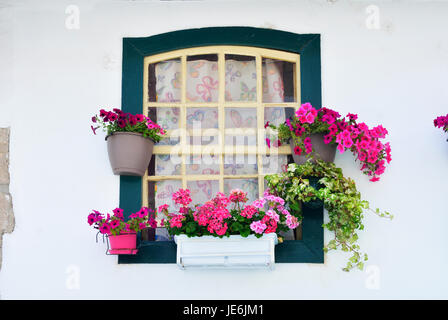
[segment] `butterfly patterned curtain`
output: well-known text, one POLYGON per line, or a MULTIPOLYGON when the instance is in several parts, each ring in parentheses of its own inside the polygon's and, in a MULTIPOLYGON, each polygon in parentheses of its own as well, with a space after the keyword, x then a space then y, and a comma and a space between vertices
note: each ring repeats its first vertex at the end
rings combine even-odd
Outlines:
MULTIPOLYGON (((214 61, 203 60, 187 61, 187 88, 186 96, 188 102, 218 102, 219 86, 218 63, 214 61)), ((256 81, 257 83, 255 60, 246 61, 226 60, 225 66, 225 101, 242 102, 257 102, 256 81)), ((158 63, 155 68, 157 102, 181 102, 181 63, 178 59, 158 63)), ((258 165, 256 155, 226 155, 224 161, 224 175, 258 174, 257 166, 262 165, 264 172, 269 173, 279 172, 282 165, 286 164, 287 156, 263 157, 263 163, 258 165)), ((282 70, 282 62, 269 59, 264 59, 262 67, 263 89, 263 103, 275 103, 284 101, 282 70)), ((257 112, 255 108, 225 108, 225 128, 252 128, 256 133, 257 127, 257 112)), ((199 121, 202 128, 218 128, 218 108, 200 108, 199 103, 197 108, 187 108, 187 128, 191 128, 194 121, 199 121)), ((210 199, 220 190, 217 179, 208 181, 188 181, 188 187, 191 191, 194 203, 200 203, 210 199)), ((219 174, 219 166, 217 159, 201 158, 201 155, 188 157, 186 166, 189 175, 204 174, 210 175, 219 174)), ((239 188, 248 192, 249 199, 254 201, 258 196, 258 179, 225 179, 225 193, 235 188, 239 188)), ((171 194, 180 188, 180 181, 172 180, 165 180, 157 183, 156 206, 167 203, 175 207, 171 200, 171 194)), ((157 108, 157 121, 164 129, 174 129, 179 122, 180 113, 178 108, 157 108)), ((169 155, 156 155, 155 175, 174 175, 179 174, 181 164, 170 161, 169 155)), ((281 107, 270 107, 265 109, 265 120, 274 123, 282 123, 285 119, 285 109, 281 107)), ((248 135, 244 137, 225 136, 225 145, 237 144, 256 145, 256 135, 248 135)), ((199 137, 199 141, 190 141, 191 144, 217 144, 217 137, 199 137)), ((176 144, 179 140, 173 139, 164 139, 160 144, 176 144)))

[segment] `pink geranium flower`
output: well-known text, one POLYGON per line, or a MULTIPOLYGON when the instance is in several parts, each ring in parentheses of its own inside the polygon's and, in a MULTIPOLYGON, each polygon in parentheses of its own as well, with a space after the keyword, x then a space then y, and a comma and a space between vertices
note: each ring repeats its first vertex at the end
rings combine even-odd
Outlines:
POLYGON ((267 227, 266 224, 265 224, 260 221, 255 221, 250 224, 250 229, 256 233, 261 234, 262 234, 267 227))

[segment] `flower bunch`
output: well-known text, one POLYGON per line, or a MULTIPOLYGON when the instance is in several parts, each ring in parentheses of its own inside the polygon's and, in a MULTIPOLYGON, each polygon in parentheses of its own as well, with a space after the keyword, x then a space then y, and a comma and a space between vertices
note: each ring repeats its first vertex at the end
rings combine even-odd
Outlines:
POLYGON ((115 108, 111 111, 107 111, 103 109, 100 110, 99 114, 92 117, 92 122, 99 125, 95 127, 92 124, 91 128, 94 134, 96 134, 96 130, 101 127, 109 136, 115 132, 130 132, 141 133, 144 137, 148 137, 155 142, 159 142, 163 137, 166 132, 158 124, 154 122, 148 117, 142 114, 133 115, 129 113, 126 113, 119 109, 115 108))
POLYGON ((448 114, 445 116, 439 116, 435 119, 434 120, 434 126, 437 128, 441 128, 446 132, 448 132, 448 114))
POLYGON ((247 194, 247 193, 239 189, 235 189, 231 191, 229 197, 230 202, 235 203, 244 203, 248 201, 247 194))
POLYGON ((167 205, 160 206, 158 211, 167 217, 167 221, 165 224, 170 234, 174 235, 183 234, 190 236, 196 236, 211 235, 219 237, 235 234, 247 237, 250 233, 260 238, 263 234, 272 233, 278 233, 296 228, 300 223, 298 217, 291 215, 285 206, 285 201, 281 198, 270 194, 266 191, 263 197, 252 202, 252 204, 248 204, 247 192, 237 189, 231 191, 228 197, 220 192, 212 199, 201 205, 197 205, 193 208, 187 206, 191 203, 189 190, 181 189, 173 194, 173 199, 175 203, 182 205, 178 213, 170 213, 167 205))
POLYGON ((154 211, 143 206, 139 211, 130 215, 128 220, 125 221, 123 213, 123 209, 119 208, 114 209, 112 215, 108 213, 105 215, 96 210, 89 214, 87 218, 88 224, 96 229, 98 229, 101 234, 114 235, 119 235, 120 233, 133 232, 137 232, 148 227, 157 228, 157 223, 154 217, 155 215, 154 211))
POLYGON ((391 149, 390 144, 381 142, 389 132, 381 125, 371 128, 362 122, 357 122, 358 115, 349 113, 343 118, 338 112, 327 108, 315 109, 309 103, 305 103, 297 110, 293 119, 287 119, 284 123, 277 127, 269 123, 267 126, 278 131, 280 141, 286 142, 292 139, 295 143, 294 153, 298 155, 306 154, 308 157, 315 158, 318 156, 313 151, 310 134, 320 133, 324 134, 324 144, 337 144, 337 148, 341 154, 349 149, 355 155, 355 161, 361 162, 361 171, 371 177, 370 181, 378 181, 380 175, 384 173, 387 163, 391 163, 391 149))

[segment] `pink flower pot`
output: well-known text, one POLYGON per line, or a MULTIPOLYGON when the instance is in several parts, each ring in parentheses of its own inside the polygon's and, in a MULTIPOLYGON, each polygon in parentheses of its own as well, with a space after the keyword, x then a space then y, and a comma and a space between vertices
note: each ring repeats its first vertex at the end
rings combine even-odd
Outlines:
POLYGON ((118 235, 114 236, 115 235, 109 235, 108 239, 110 244, 109 254, 137 254, 136 243, 136 236, 137 236, 136 232, 129 232, 127 233, 122 233, 118 235))

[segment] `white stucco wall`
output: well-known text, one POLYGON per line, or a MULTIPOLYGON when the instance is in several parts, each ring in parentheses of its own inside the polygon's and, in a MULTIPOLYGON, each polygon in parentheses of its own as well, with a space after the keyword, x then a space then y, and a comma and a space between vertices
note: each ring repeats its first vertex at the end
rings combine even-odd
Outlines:
POLYGON ((448 112, 448 18, 448 3, 444 1, 200 1, 1 1, 0 5, 0 127, 11 126, 10 171, 16 226, 14 232, 3 238, 3 265, 0 271, 0 298, 5 299, 74 299, 107 298, 215 299, 412 298, 447 298, 448 234, 448 212, 446 189, 448 178, 448 150, 447 135, 433 127, 432 119, 448 112), (371 184, 354 163, 351 154, 337 155, 336 161, 357 183, 365 199, 396 216, 391 222, 366 213, 366 231, 359 234, 361 247, 370 255, 366 269, 379 271, 379 289, 369 287, 372 274, 368 272, 342 272, 347 256, 341 252, 326 254, 325 265, 277 264, 275 271, 182 271, 175 265, 117 265, 117 257, 105 255, 105 245, 95 243, 95 232, 87 225, 85 217, 91 209, 108 210, 118 205, 120 178, 111 174, 103 138, 90 134, 90 117, 101 107, 119 107, 121 96, 121 60, 122 38, 148 36, 175 30, 210 26, 242 26, 265 27, 298 33, 320 33, 322 37, 322 72, 323 104, 344 113, 353 112, 370 125, 382 124, 388 129, 394 159, 380 182, 371 184), (66 7, 72 3, 80 8, 80 30, 66 29, 66 7), (365 23, 371 16, 365 9, 373 3, 379 9, 380 29, 369 29, 365 23), (75 276, 79 275, 79 288, 73 287, 75 276))

